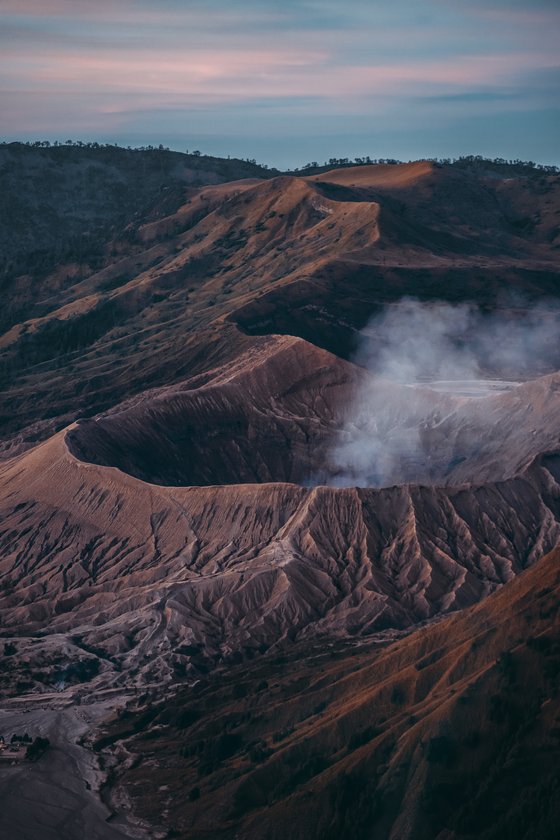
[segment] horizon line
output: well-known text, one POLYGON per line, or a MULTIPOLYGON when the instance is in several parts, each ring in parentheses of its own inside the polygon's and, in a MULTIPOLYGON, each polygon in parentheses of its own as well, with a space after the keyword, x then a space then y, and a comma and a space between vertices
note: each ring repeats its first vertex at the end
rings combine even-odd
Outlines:
POLYGON ((283 169, 269 163, 259 162, 256 158, 242 157, 231 155, 218 155, 207 153, 197 149, 192 150, 176 148, 162 144, 133 145, 110 141, 71 139, 64 140, 34 139, 0 139, 0 146, 21 145, 33 148, 51 149, 56 148, 84 148, 88 149, 111 148, 127 151, 161 151, 188 156, 238 161, 252 164, 261 168, 279 172, 299 172, 311 169, 322 169, 330 166, 335 167, 374 165, 404 165, 422 162, 428 162, 443 165, 453 165, 460 162, 484 162, 496 165, 519 166, 560 175, 560 165, 517 158, 490 157, 479 154, 472 154, 446 157, 432 156, 422 156, 405 160, 397 158, 383 157, 372 158, 368 155, 338 158, 332 157, 322 163, 318 161, 311 161, 299 166, 283 169))

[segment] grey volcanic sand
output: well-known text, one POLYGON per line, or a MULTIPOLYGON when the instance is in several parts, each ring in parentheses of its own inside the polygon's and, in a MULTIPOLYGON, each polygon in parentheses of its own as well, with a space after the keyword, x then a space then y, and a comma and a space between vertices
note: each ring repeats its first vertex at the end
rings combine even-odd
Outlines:
POLYGON ((75 742, 98 721, 109 713, 111 705, 106 702, 82 707, 60 707, 61 697, 45 696, 8 701, 10 708, 0 709, 0 731, 8 741, 13 733, 47 736, 52 745, 43 757, 34 763, 22 761, 13 766, 3 760, 0 766, 0 800, 2 812, 1 833, 3 840, 127 840, 145 840, 156 835, 145 832, 141 826, 130 823, 123 814, 107 822, 110 812, 100 799, 98 789, 103 780, 94 753, 75 742))

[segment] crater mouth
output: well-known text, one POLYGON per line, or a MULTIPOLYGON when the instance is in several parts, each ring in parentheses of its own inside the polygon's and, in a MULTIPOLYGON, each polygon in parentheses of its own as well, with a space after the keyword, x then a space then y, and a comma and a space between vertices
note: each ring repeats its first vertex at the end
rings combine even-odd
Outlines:
POLYGON ((146 482, 171 486, 202 486, 274 483, 307 484, 309 479, 327 461, 328 453, 343 425, 344 410, 365 372, 298 338, 279 336, 259 340, 254 349, 228 366, 220 369, 199 388, 187 382, 148 397, 136 405, 81 422, 67 433, 67 443, 72 453, 82 460, 119 469, 146 482))
POLYGON ((540 453, 560 449, 560 373, 522 384, 504 380, 424 382, 413 386, 378 380, 368 372, 295 338, 290 346, 282 336, 277 352, 268 354, 260 367, 219 374, 203 386, 189 390, 188 383, 141 401, 138 405, 79 423, 66 434, 70 452, 83 461, 116 468, 144 482, 168 486, 203 486, 280 483, 316 486, 379 488, 408 484, 451 486, 496 482, 513 477, 540 453), (363 405, 356 410, 356 395, 363 394, 363 405), (349 422, 348 406, 353 405, 349 422))

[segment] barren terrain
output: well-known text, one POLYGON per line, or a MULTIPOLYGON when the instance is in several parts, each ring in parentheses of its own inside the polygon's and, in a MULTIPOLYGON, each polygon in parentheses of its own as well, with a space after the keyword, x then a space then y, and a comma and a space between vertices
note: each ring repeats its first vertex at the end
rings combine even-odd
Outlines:
POLYGON ((80 837, 102 840, 150 839, 155 835, 136 820, 129 820, 121 814, 118 819, 111 819, 112 812, 100 797, 107 773, 101 772, 96 754, 82 745, 82 740, 92 728, 116 710, 114 702, 103 700, 82 707, 76 704, 71 692, 13 700, 4 704, 0 714, 0 731, 5 735, 27 732, 49 739, 51 747, 35 764, 20 757, 16 764, 4 758, 0 767, 0 798, 2 802, 2 832, 4 837, 22 840, 73 840, 80 837))
POLYGON ((3 649, 0 692, 7 701, 2 727, 20 726, 20 714, 55 743, 37 763, 0 769, 0 782, 8 793, 24 781, 29 808, 6 807, 4 821, 13 835, 31 837, 40 822, 44 838, 183 837, 370 837, 405 838, 532 837, 511 831, 519 812, 497 805, 479 834, 475 817, 480 795, 502 802, 495 777, 522 763, 524 780, 542 758, 542 773, 526 801, 541 820, 539 838, 547 837, 555 813, 541 804, 559 788, 550 766, 557 757, 557 553, 560 530, 560 343, 546 340, 546 354, 507 355, 498 344, 476 357, 477 377, 393 381, 369 368, 357 354, 367 324, 372 357, 384 350, 374 318, 409 298, 448 307, 466 303, 516 329, 531 317, 533 334, 555 335, 559 318, 560 175, 487 162, 448 166, 425 162, 280 175, 240 162, 143 154, 71 149, 71 161, 57 151, 2 148, 10 168, 17 157, 31 195, 44 196, 57 168, 62 169, 52 230, 30 211, 13 218, 15 251, 4 267, 0 433, 0 627, 3 649), (354 445, 359 401, 378 443, 370 465, 345 470, 336 452, 354 445), (69 216, 79 232, 95 221, 95 247, 77 255, 54 245, 69 216), (470 774, 486 781, 469 808, 450 813, 470 774), (72 183, 93 194, 81 217, 72 210, 72 183), (44 254, 22 257, 36 223, 44 254), (103 208, 109 189, 126 189, 126 201, 103 208), (82 173, 97 166, 101 185, 85 184, 82 173), (144 826, 122 815, 129 797, 144 826), (82 736, 95 741, 99 756, 74 742, 82 736), (110 823, 98 793, 119 813, 110 823), (63 791, 57 808, 50 806, 53 785, 63 791), (108 714, 114 718, 102 736, 94 734, 108 714), (139 165, 146 170, 146 182, 135 188, 139 165))
POLYGON ((134 703, 111 723, 99 746, 120 742, 141 759, 120 777, 140 814, 193 840, 207 836, 284 839, 288 834, 298 840, 347 837, 404 840, 415 838, 550 840, 556 836, 559 815, 560 655, 558 595, 559 557, 557 550, 486 601, 389 644, 381 639, 369 643, 297 646, 284 656, 267 655, 251 664, 221 671, 150 706, 134 703), (158 767, 158 790, 152 785, 154 767, 158 767))

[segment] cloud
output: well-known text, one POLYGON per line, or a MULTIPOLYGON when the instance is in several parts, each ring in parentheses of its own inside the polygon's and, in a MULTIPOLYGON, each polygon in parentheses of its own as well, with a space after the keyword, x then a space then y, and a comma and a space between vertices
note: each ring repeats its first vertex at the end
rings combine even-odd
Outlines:
POLYGON ((4 131, 11 136, 31 131, 34 124, 48 130, 47 107, 37 103, 41 95, 51 105, 51 130, 56 132, 61 112, 65 114, 65 133, 89 131, 91 111, 100 114, 99 130, 113 128, 117 114, 124 131, 142 115, 146 132, 154 131, 154 113, 161 131, 176 124, 176 112, 183 107, 186 120, 205 107, 209 122, 230 131, 232 107, 248 133, 264 133, 257 111, 266 106, 271 121, 285 119, 299 120, 303 108, 331 134, 340 130, 335 121, 345 119, 350 144, 359 122, 366 133, 380 118, 396 129, 406 122, 408 131, 419 131, 428 113, 442 130, 463 105, 465 114, 486 114, 493 103, 516 102, 511 113, 559 108, 555 89, 549 80, 559 63, 554 27, 550 26, 553 5, 538 1, 527 10, 515 2, 471 3, 401 0, 389 4, 375 0, 350 0, 344 5, 333 0, 204 0, 159 0, 8 0, 0 0, 0 66, 4 131))

